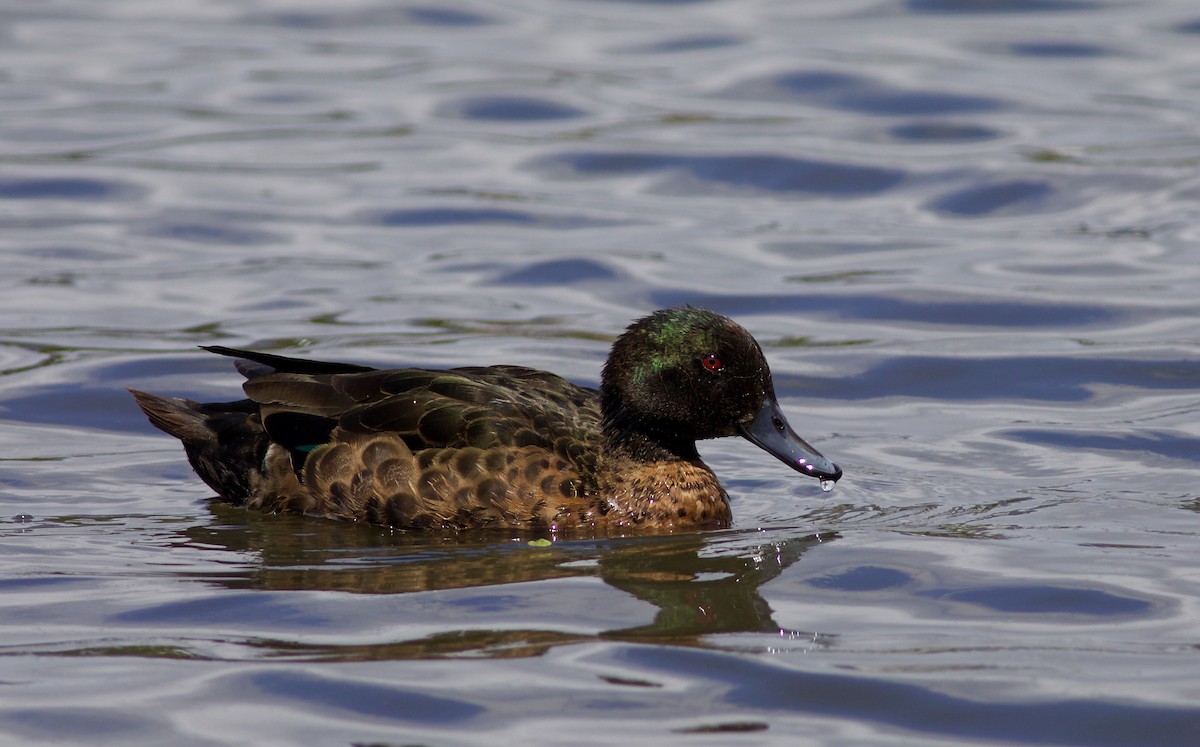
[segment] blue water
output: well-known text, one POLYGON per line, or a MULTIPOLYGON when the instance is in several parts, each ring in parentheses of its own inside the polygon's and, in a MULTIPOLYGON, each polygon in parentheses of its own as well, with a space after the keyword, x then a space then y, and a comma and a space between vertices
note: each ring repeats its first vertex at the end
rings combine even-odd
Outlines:
POLYGON ((111 2, 18 3, 0 13, 0 743, 105 745, 914 744, 1190 745, 1200 733, 1200 417, 1200 156, 1196 70, 1200 12, 1193 3, 1056 0, 566 2, 318 3, 111 2), (213 502, 175 443, 147 424, 125 387, 219 401, 236 397, 239 378, 227 361, 195 348, 215 343, 386 366, 524 363, 594 385, 613 335, 649 309, 684 302, 732 314, 763 343, 784 408, 796 429, 847 471, 830 495, 740 440, 705 442, 701 450, 733 496, 735 526, 722 532, 533 545, 503 537, 429 536, 235 509, 213 502))

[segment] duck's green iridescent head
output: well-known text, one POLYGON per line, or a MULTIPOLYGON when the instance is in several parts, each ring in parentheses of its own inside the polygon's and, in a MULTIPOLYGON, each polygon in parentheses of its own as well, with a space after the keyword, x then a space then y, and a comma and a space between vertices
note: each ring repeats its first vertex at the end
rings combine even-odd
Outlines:
POLYGON ((706 309, 687 306, 657 311, 633 323, 615 343, 602 375, 605 415, 651 426, 696 440, 736 434, 735 425, 754 416, 766 396, 774 397, 769 370, 758 344, 746 330, 729 319, 706 309))
POLYGON ((842 472, 792 432, 777 405, 770 372, 760 346, 744 328, 724 316, 706 309, 686 306, 657 311, 633 323, 614 345, 602 375, 601 399, 606 435, 615 444, 636 444, 638 449, 650 452, 663 451, 690 458, 695 454, 695 440, 740 434, 799 470, 823 479, 838 479, 842 472))

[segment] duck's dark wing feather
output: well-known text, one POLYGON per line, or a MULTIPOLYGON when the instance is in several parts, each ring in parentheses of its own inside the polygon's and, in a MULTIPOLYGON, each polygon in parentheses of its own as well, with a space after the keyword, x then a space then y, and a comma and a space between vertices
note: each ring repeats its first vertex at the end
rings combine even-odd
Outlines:
POLYGON ((580 387, 548 372, 517 366, 470 367, 447 370, 406 369, 380 370, 359 366, 293 359, 220 347, 213 352, 247 357, 263 367, 242 370, 249 376, 243 387, 248 397, 258 405, 268 435, 299 457, 328 440, 335 427, 344 435, 395 435, 412 450, 538 446, 576 463, 597 444, 600 432, 596 390, 580 387))
MULTIPOLYGON (((254 362, 267 367, 273 371, 291 373, 328 374, 371 371, 376 370, 370 367, 346 363, 318 361, 294 358, 272 354, 214 345, 200 347, 204 350, 218 354, 254 362)), ((240 365, 238 369, 250 378, 240 365)), ((262 369, 249 369, 256 372, 262 369)))

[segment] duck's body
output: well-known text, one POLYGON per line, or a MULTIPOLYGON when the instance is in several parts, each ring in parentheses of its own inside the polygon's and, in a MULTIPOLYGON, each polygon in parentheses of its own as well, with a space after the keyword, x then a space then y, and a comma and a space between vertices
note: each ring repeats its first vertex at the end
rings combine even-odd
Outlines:
POLYGON ((731 519, 727 494, 694 449, 696 439, 741 433, 801 471, 830 481, 842 473, 791 432, 778 409, 760 348, 742 328, 711 311, 689 308, 658 312, 634 324, 614 346, 599 390, 579 387, 551 373, 515 366, 462 368, 443 371, 416 369, 377 370, 351 364, 316 362, 217 347, 208 350, 238 357, 249 399, 212 405, 133 392, 153 424, 181 440, 199 476, 229 502, 270 511, 285 510, 405 528, 495 528, 563 531, 580 528, 603 532, 728 526, 731 519))

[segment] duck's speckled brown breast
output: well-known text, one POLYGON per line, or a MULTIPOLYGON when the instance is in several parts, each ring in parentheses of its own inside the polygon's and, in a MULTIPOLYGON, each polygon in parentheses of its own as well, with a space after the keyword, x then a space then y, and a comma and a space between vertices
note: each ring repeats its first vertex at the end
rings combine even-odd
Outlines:
POLYGON ((400 438, 388 435, 365 436, 335 432, 331 443, 313 450, 299 475, 293 470, 291 454, 276 444, 268 449, 264 479, 252 506, 274 511, 293 511, 346 520, 354 520, 405 528, 498 528, 553 531, 579 528, 612 531, 646 525, 667 529, 678 527, 726 527, 730 521, 728 499, 713 473, 700 462, 629 464, 619 460, 603 460, 600 472, 580 473, 579 465, 539 446, 425 449, 414 452, 400 438))

